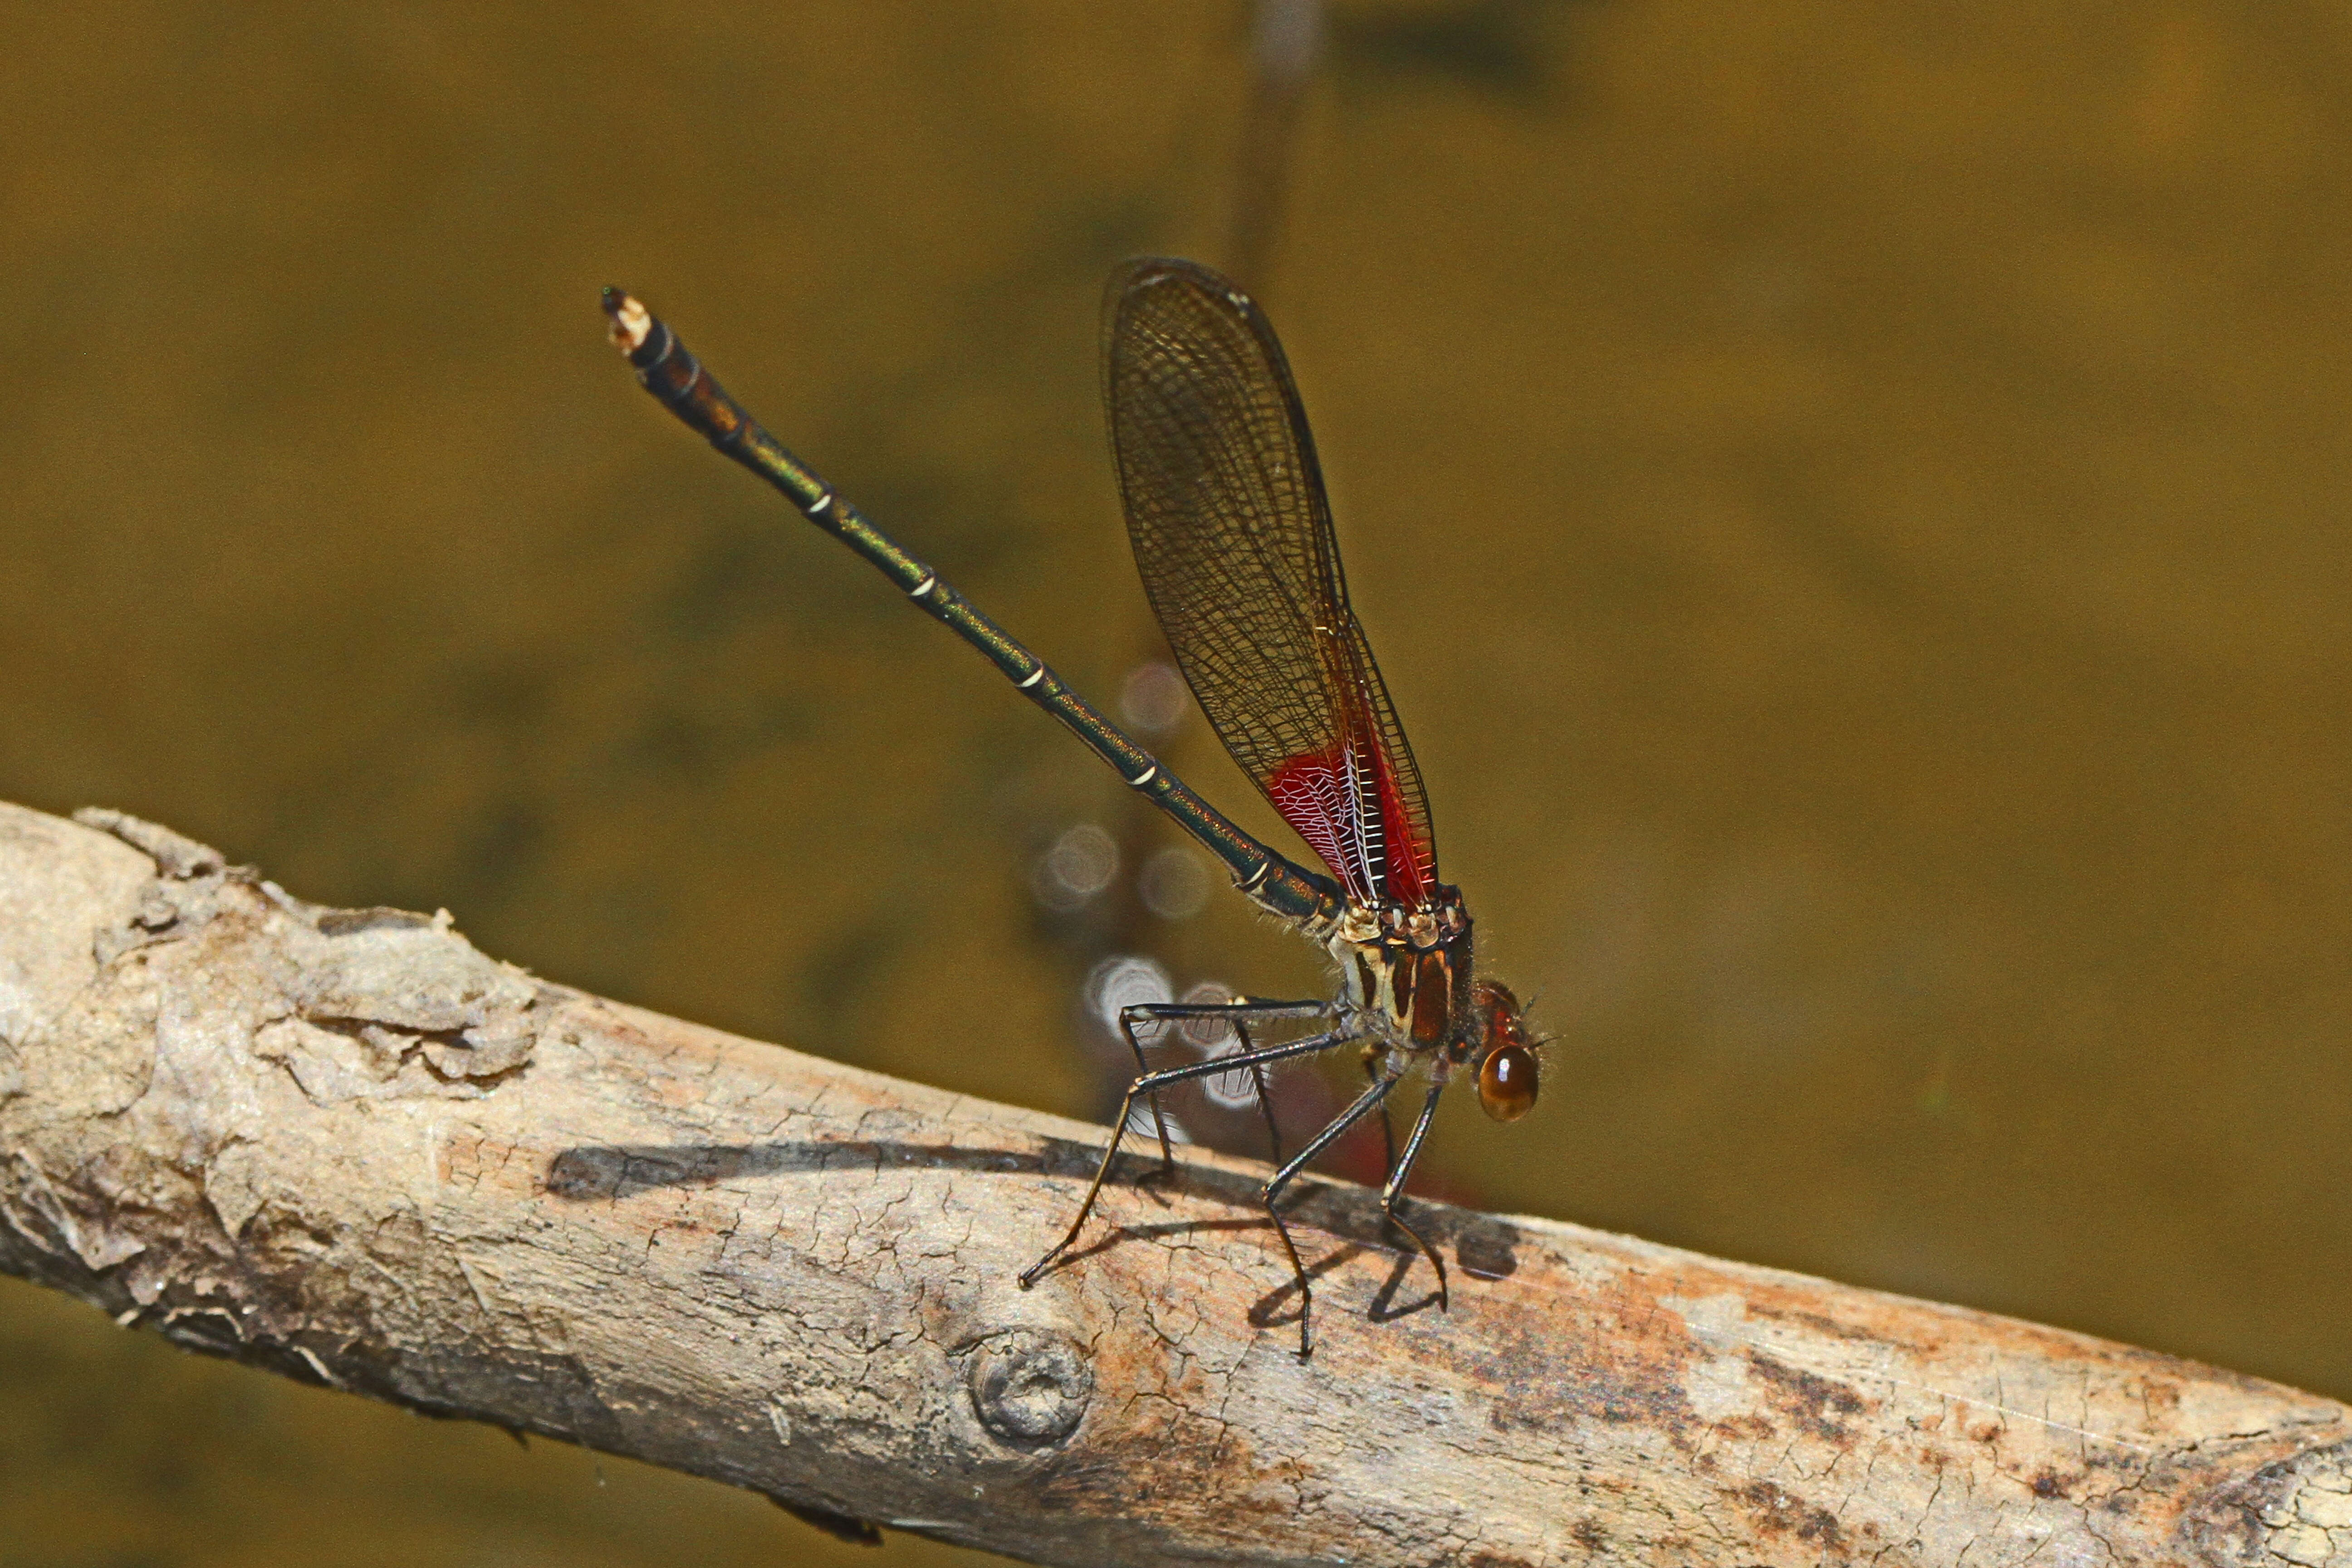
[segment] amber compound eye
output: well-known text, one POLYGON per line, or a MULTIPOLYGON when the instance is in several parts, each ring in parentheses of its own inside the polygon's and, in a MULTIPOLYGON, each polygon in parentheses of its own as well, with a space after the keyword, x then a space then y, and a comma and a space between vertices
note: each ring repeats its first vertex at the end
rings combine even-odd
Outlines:
POLYGON ((1474 994, 1482 1025, 1482 1052, 1476 1085, 1481 1106, 1491 1118, 1507 1123, 1523 1117, 1534 1106, 1538 1091, 1538 1067, 1535 1053, 1528 1044, 1519 1005, 1507 988, 1489 980, 1476 984, 1474 994))
POLYGON ((1490 1052, 1479 1068, 1478 1094, 1482 1107, 1492 1119, 1505 1122, 1519 1120, 1534 1107, 1538 1092, 1538 1067, 1532 1049, 1514 1044, 1490 1052))

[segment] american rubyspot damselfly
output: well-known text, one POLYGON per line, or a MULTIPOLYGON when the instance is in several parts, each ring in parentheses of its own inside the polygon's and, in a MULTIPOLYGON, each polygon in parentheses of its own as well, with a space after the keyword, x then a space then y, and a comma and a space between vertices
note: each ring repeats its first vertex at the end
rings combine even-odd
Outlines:
MULTIPOLYGON (((1259 1194, 1291 1263, 1300 1300, 1300 1354, 1309 1352, 1310 1281, 1278 1204, 1287 1184, 1350 1127, 1378 1110, 1407 1075, 1424 1071, 1430 1089, 1401 1152, 1391 1141, 1382 1212, 1434 1267, 1441 1310, 1450 1299, 1444 1260, 1399 1210, 1444 1090, 1458 1070, 1474 1074, 1482 1107, 1500 1121, 1525 1115, 1538 1094, 1538 1063, 1513 993, 1473 973, 1472 921, 1457 889, 1439 880, 1431 816, 1413 756, 1346 592, 1328 504, 1302 405, 1278 340, 1257 305, 1220 274, 1189 260, 1144 258, 1113 274, 1105 304, 1105 391, 1112 446, 1132 544, 1147 593, 1186 679, 1229 753, 1333 875, 1310 872, 1265 846, 1203 801, 922 563, 883 534, 748 416, 659 321, 620 289, 604 292, 613 334, 647 390, 689 426, 778 489, 810 521, 840 539, 980 652, 1229 868, 1240 891, 1328 950, 1341 974, 1333 1000, 1144 1004, 1122 1009, 1121 1028, 1139 1065, 1088 1191, 1066 1235, 1019 1279, 1024 1288, 1075 1243, 1097 1201, 1141 1097, 1159 1117, 1158 1091, 1181 1081, 1245 1070, 1255 1079, 1278 1164, 1259 1194), (1369 1086, 1286 1161, 1264 1089, 1268 1065, 1352 1046, 1361 1047, 1369 1086), (1138 1028, 1210 1020, 1231 1026, 1240 1049, 1152 1072, 1138 1028), (1290 1020, 1318 1026, 1300 1039, 1253 1047, 1249 1028, 1290 1020)), ((1158 1121, 1163 1173, 1175 1165, 1164 1120, 1158 1121)))

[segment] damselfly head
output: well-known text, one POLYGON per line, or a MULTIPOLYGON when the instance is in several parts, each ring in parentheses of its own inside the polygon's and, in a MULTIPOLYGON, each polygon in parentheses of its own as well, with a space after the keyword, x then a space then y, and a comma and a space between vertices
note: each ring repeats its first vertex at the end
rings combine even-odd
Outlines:
POLYGON ((1517 1120, 1531 1110, 1538 1097, 1539 1075, 1537 1057, 1527 1035, 1522 1007, 1512 992, 1499 982, 1481 979, 1473 987, 1474 1014, 1480 1032, 1477 1089, 1480 1105, 1493 1120, 1507 1122, 1517 1120))

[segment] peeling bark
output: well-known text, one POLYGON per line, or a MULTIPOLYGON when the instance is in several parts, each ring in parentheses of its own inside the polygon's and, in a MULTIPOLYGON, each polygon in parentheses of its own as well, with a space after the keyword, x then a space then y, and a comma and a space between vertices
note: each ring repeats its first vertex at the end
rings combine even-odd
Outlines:
POLYGON ((1318 1353, 1298 1360, 1286 1269, 1252 1201, 1256 1168, 1192 1150, 1172 1186, 1116 1183, 1082 1252, 1023 1292, 1012 1277, 1050 1243, 1083 1189, 1102 1131, 854 1070, 543 983, 477 952, 443 916, 317 908, 165 829, 99 811, 72 823, 0 805, 0 1264, 187 1346, 371 1396, 562 1438, 755 1489, 838 1524, 861 1519, 1049 1563, 2163 1563, 2352 1568, 2352 1410, 2276 1385, 2067 1332, 1706 1258, 1553 1222, 1423 1207, 1432 1240, 1457 1261, 1450 1314, 1381 1231, 1372 1194, 1318 1183, 1295 1211, 1318 1275, 1318 1353))

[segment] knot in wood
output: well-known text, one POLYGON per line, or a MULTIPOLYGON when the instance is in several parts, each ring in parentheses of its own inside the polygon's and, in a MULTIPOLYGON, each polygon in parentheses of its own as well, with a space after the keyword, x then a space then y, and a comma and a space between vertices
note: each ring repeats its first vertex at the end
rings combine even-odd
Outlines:
POLYGON ((1011 1447, 1033 1450, 1060 1444, 1077 1428, 1094 1389, 1094 1375, 1081 1350, 1073 1341, 1051 1331, 1025 1327, 1005 1330, 981 1342, 969 1365, 968 1386, 974 1412, 990 1433, 1011 1447))

